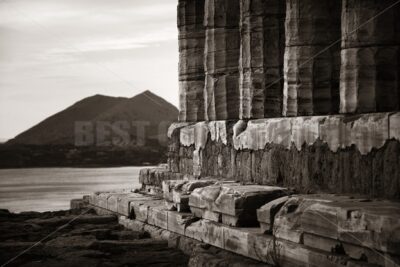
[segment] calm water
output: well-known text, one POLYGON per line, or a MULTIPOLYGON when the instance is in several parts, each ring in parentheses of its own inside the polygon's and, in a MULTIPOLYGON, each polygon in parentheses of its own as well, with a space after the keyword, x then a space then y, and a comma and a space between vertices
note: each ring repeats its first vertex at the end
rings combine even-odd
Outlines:
POLYGON ((23 169, 12 169, 0 170, 0 208, 7 209, 14 212, 29 211, 51 211, 68 209, 70 200, 74 198, 81 198, 83 195, 98 191, 102 191, 131 188, 139 188, 139 183, 138 178, 141 167, 123 167, 119 168, 45 168, 23 169))

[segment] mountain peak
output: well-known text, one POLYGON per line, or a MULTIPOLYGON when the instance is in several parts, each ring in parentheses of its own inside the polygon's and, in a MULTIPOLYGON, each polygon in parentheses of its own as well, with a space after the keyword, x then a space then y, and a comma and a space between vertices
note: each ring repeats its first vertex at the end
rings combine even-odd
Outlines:
POLYGON ((130 122, 135 121, 147 121, 153 123, 149 128, 149 132, 154 138, 158 133, 159 123, 167 121, 171 122, 176 121, 178 114, 177 108, 160 97, 154 94, 148 90, 132 98, 115 97, 98 94, 83 99, 64 110, 50 117, 23 133, 17 136, 12 143, 41 145, 48 144, 74 144, 75 122, 79 121, 83 121, 95 123, 99 121, 105 121, 109 122, 124 121, 130 122))

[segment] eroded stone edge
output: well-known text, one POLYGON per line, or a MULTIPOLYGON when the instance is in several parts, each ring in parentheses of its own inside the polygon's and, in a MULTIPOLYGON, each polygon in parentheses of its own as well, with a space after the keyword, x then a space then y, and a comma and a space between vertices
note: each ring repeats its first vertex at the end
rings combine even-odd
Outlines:
MULTIPOLYGON (((272 144, 281 145, 287 149, 291 149, 292 143, 300 152, 304 144, 312 146, 318 139, 327 144, 331 151, 335 153, 340 149, 345 149, 354 145, 362 155, 367 155, 374 149, 379 149, 383 147, 388 139, 394 139, 400 141, 400 112, 394 113, 374 113, 359 115, 343 115, 279 118, 275 118, 252 120, 246 122, 241 120, 237 122, 233 128, 234 132, 233 137, 233 147, 237 150, 263 150, 267 144, 272 144)), ((221 142, 226 145, 228 144, 228 132, 227 121, 214 121, 210 122, 201 122, 194 124, 179 127, 172 125, 169 132, 179 128, 180 130, 180 144, 187 147, 195 145, 194 158, 196 162, 201 162, 201 156, 200 152, 205 146, 210 135, 212 141, 221 142)))

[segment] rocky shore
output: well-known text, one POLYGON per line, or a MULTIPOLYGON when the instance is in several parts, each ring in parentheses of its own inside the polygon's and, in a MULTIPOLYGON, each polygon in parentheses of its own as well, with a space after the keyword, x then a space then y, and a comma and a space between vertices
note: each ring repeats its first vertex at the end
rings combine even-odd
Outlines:
POLYGON ((40 213, 36 212, 12 213, 7 210, 0 210, 0 266, 108 266, 189 266, 193 267, 208 266, 268 266, 266 265, 194 240, 190 242, 184 242, 178 238, 171 235, 169 239, 164 238, 159 230, 160 236, 154 235, 157 233, 148 227, 134 230, 126 228, 119 223, 117 215, 97 215, 95 211, 89 209, 85 206, 79 206, 79 202, 72 201, 73 209, 65 211, 40 213))
POLYGON ((111 215, 98 216, 92 210, 81 216, 83 210, 74 210, 42 213, 30 212, 14 214, 6 210, 0 210, 0 262, 1 266, 28 249, 28 251, 5 266, 118 266, 187 266, 189 258, 177 249, 168 248, 168 242, 149 238, 148 234, 143 231, 131 231, 118 224, 117 216, 111 215), (37 243, 40 239, 42 242, 37 243))

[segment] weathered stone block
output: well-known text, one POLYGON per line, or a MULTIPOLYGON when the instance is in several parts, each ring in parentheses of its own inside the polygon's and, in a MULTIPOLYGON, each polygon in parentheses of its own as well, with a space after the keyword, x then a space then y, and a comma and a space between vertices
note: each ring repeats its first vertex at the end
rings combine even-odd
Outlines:
POLYGON ((194 190, 189 199, 189 206, 218 213, 229 216, 223 216, 222 219, 235 226, 249 226, 257 224, 256 214, 256 210, 266 203, 287 194, 286 189, 277 187, 260 186, 252 185, 245 186, 224 184, 224 185, 210 186, 194 190))
POLYGON ((131 213, 131 207, 130 203, 136 201, 148 200, 153 199, 150 197, 145 195, 133 193, 129 193, 119 198, 118 207, 118 213, 123 215, 127 217, 130 217, 131 213))
POLYGON ((293 197, 289 199, 276 216, 275 222, 274 233, 276 237, 298 243, 303 243, 303 237, 304 233, 308 233, 323 237, 332 239, 358 246, 372 248, 385 253, 398 253, 400 244, 400 239, 398 235, 400 227, 400 206, 394 202, 393 203, 376 201, 372 202, 366 202, 362 199, 352 199, 344 197, 340 197, 325 195, 324 196, 298 197, 293 197))
POLYGON ((257 218, 260 223, 261 227, 263 233, 269 232, 269 233, 273 231, 275 216, 286 202, 287 202, 289 198, 290 197, 286 196, 272 201, 263 206, 259 209, 257 211, 257 218))
POLYGON ((194 181, 186 180, 171 180, 163 182, 163 195, 166 200, 173 203, 178 212, 189 212, 189 196, 192 191, 197 188, 200 188, 217 183, 215 180, 192 180, 194 181))
POLYGON ((185 236, 189 237, 202 242, 221 248, 224 248, 223 228, 217 223, 205 220, 200 220, 193 223, 188 226, 185 231, 185 236))
POLYGON ((134 219, 142 222, 147 223, 149 222, 149 209, 155 207, 159 207, 163 202, 162 200, 158 200, 150 198, 138 198, 130 201, 130 217, 134 219))
POLYGON ((183 235, 185 234, 185 230, 188 225, 194 221, 194 216, 190 213, 181 213, 172 211, 168 211, 168 228, 167 228, 169 231, 183 235))
POLYGON ((190 210, 193 215, 198 218, 202 218, 208 220, 216 222, 222 222, 222 214, 215 212, 210 211, 205 209, 193 207, 190 207, 190 210))
POLYGON ((223 229, 224 235, 223 233, 224 241, 224 248, 227 250, 241 255, 248 256, 250 255, 250 250, 254 249, 251 247, 249 247, 250 241, 250 236, 259 233, 259 229, 257 228, 237 228, 223 227, 223 229))
POLYGON ((168 229, 168 212, 165 208, 164 205, 161 204, 161 205, 153 207, 149 207, 148 210, 148 224, 153 225, 159 227, 163 229, 168 229))

